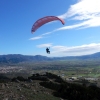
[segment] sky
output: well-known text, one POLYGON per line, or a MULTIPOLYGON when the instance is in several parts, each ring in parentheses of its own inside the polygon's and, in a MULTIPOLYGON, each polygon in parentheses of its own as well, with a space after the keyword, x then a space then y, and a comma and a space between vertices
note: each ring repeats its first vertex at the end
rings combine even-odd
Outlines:
POLYGON ((92 54, 98 52, 100 52, 100 0, 0 0, 0 55, 12 54, 33 55, 41 55, 51 57, 76 56, 78 56, 92 54), (49 23, 45 24, 36 30, 37 31, 32 34, 31 29, 34 23, 39 19, 46 16, 56 16, 63 19, 65 21, 65 25, 64 25, 59 21, 53 21, 49 23), (46 46, 50 48, 50 54, 47 54, 45 48, 46 50, 46 46))

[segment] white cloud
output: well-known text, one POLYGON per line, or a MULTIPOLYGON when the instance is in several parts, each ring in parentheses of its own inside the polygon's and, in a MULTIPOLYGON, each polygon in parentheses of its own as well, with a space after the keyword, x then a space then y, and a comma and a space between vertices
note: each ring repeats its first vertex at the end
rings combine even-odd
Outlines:
POLYGON ((84 26, 84 23, 79 23, 81 24, 69 25, 71 26, 66 26, 56 29, 56 31, 69 29, 73 29, 79 27, 84 26))
POLYGON ((37 45, 38 48, 42 48, 51 47, 52 45, 52 43, 49 43, 45 44, 37 45))
POLYGON ((42 35, 42 36, 45 35, 51 34, 53 32, 47 32, 43 34, 42 35))
POLYGON ((78 0, 80 1, 75 4, 70 6, 70 7, 67 12, 57 17, 59 17, 65 19, 70 17, 74 17, 74 19, 80 20, 89 19, 94 17, 99 14, 100 16, 100 0, 78 0))
POLYGON ((100 43, 90 43, 92 44, 87 44, 79 46, 74 46, 70 47, 64 46, 52 46, 51 49, 51 55, 49 56, 77 56, 90 54, 98 52, 100 52, 100 43))
POLYGON ((37 40, 43 38, 44 38, 45 35, 48 35, 58 30, 52 30, 54 31, 43 33, 45 34, 40 34, 42 35, 38 36, 28 39, 31 40, 37 40))
POLYGON ((80 29, 91 27, 96 27, 100 26, 100 18, 98 17, 99 18, 94 17, 96 18, 90 20, 84 21, 80 23, 68 26, 66 26, 56 29, 56 31, 62 30, 73 29, 75 28, 80 29))
POLYGON ((31 38, 28 40, 35 40, 43 38, 42 36, 39 36, 31 38))
POLYGON ((59 17, 65 19, 69 18, 71 20, 76 20, 77 22, 81 20, 82 21, 77 24, 67 26, 57 29, 58 30, 63 30, 75 28, 82 27, 86 28, 89 27, 95 27, 100 26, 100 0, 78 0, 80 1, 75 4, 70 6, 70 7, 67 12, 57 17, 59 17))
POLYGON ((54 30, 50 32, 47 32, 41 35, 42 36, 48 35, 58 30, 54 30))
MULTIPOLYGON (((41 44, 36 46, 39 48, 43 48, 50 47, 50 55, 47 56, 54 57, 71 56, 78 56, 92 54, 98 52, 100 52, 100 43, 97 43, 85 44, 78 46, 69 46, 71 47, 59 45, 53 45, 52 43, 49 43, 45 44, 41 44)), ((44 53, 43 55, 45 55, 44 53)))

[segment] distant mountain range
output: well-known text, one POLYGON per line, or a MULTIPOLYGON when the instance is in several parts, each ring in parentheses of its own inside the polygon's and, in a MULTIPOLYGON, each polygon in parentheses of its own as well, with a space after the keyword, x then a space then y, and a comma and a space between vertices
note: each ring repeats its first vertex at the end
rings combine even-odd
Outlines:
POLYGON ((79 56, 75 56, 61 57, 49 57, 38 55, 32 56, 17 54, 12 54, 4 55, 0 55, 0 64, 3 63, 16 63, 25 62, 40 61, 50 61, 65 60, 99 60, 100 58, 100 52, 97 52, 99 53, 95 53, 90 55, 79 56))

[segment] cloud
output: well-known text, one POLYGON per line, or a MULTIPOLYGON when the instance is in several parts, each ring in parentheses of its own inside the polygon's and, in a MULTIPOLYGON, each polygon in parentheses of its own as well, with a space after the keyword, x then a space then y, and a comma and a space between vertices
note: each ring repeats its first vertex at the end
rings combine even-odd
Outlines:
POLYGON ((54 30, 50 32, 47 32, 41 35, 41 36, 48 35, 54 32, 56 30, 54 30))
POLYGON ((39 48, 51 47, 52 45, 52 43, 49 43, 45 44, 37 45, 38 49, 39 48))
POLYGON ((72 25, 67 26, 57 29, 58 30, 63 30, 75 28, 84 27, 82 28, 94 27, 100 26, 100 0, 77 0, 79 1, 75 4, 70 6, 70 7, 67 12, 57 17, 59 17, 65 19, 69 18, 70 20, 74 20, 80 23, 72 25))
MULTIPOLYGON (((71 56, 78 56, 92 54, 98 52, 100 52, 100 43, 97 43, 85 44, 77 46, 68 46, 70 47, 66 46, 58 45, 53 45, 52 43, 49 43, 45 44, 41 44, 36 46, 39 48, 43 48, 50 47, 50 55, 47 56, 54 57, 71 56)), ((45 55, 44 53, 43 55, 45 55)))
POLYGON ((90 54, 98 52, 100 52, 100 43, 93 43, 89 44, 86 44, 78 46, 73 46, 69 47, 65 46, 53 46, 51 47, 52 51, 51 52, 51 56, 77 56, 90 54))
POLYGON ((78 24, 67 26, 56 29, 56 31, 63 30, 72 29, 77 28, 85 25, 83 24, 85 23, 81 23, 79 24, 78 24))
POLYGON ((28 40, 35 40, 43 38, 42 36, 39 36, 31 38, 28 40))
POLYGON ((43 33, 45 34, 40 34, 42 35, 38 36, 28 39, 31 40, 37 40, 43 38, 44 38, 45 35, 48 35, 58 30, 52 30, 54 31, 43 33))
POLYGON ((100 4, 100 0, 80 0, 75 4, 70 6, 70 7, 67 12, 57 17, 59 17, 65 19, 71 17, 75 17, 73 19, 77 20, 81 20, 93 18, 94 17, 100 15, 100 8, 99 10, 100 4))
POLYGON ((100 18, 96 18, 96 17, 93 19, 89 20, 81 22, 81 23, 68 26, 63 27, 56 29, 56 31, 63 30, 72 29, 77 28, 75 29, 80 29, 92 27, 96 27, 100 26, 100 18))

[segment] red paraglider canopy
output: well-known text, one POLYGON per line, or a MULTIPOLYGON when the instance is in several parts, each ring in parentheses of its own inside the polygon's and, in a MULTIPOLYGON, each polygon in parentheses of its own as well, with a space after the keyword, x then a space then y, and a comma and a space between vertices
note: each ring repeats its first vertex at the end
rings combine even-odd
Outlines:
POLYGON ((57 20, 62 21, 60 22, 64 25, 65 24, 64 20, 55 16, 47 16, 42 18, 41 18, 34 23, 31 30, 32 34, 34 32, 40 27, 46 23, 50 22, 51 21, 57 20))

